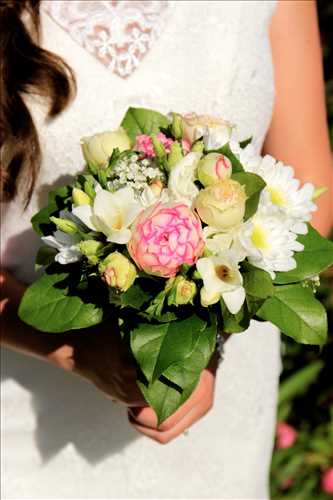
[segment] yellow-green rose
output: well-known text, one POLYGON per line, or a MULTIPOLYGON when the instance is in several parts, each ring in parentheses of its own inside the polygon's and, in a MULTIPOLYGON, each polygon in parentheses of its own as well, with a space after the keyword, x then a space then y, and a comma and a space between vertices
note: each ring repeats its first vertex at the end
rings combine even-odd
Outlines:
POLYGON ((195 201, 195 207, 201 219, 208 225, 221 230, 227 230, 239 224, 243 219, 245 212, 245 208, 246 196, 244 187, 240 185, 237 181, 230 179, 225 180, 201 190, 195 201))
POLYGON ((134 282, 136 278, 137 274, 135 266, 131 263, 127 257, 118 252, 113 252, 106 257, 100 265, 99 269, 104 279, 109 286, 123 292, 127 291, 131 287, 134 282))
POLYGON ((97 167, 103 167, 111 156, 114 149, 118 148, 121 152, 131 148, 130 140, 126 132, 123 128, 119 128, 118 130, 100 133, 87 137, 81 139, 81 146, 84 157, 87 163, 97 167))
POLYGON ((175 278, 170 278, 170 291, 168 297, 168 305, 183 305, 193 303, 193 299, 197 292, 197 288, 195 283, 193 281, 185 279, 183 276, 178 276, 175 278))
POLYGON ((198 165, 198 172, 197 170, 199 181, 206 187, 217 183, 223 180, 227 179, 231 177, 232 170, 232 166, 230 160, 225 156, 221 154, 217 153, 210 153, 203 157, 200 161, 198 165))

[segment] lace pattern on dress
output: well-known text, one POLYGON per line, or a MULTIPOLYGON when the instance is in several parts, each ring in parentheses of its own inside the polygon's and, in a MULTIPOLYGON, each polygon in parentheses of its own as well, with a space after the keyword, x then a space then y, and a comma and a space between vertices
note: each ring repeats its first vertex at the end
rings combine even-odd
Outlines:
POLYGON ((170 6, 170 0, 98 0, 44 0, 43 4, 46 11, 56 22, 70 34, 73 39, 95 56, 106 66, 121 77, 125 78, 131 75, 138 67, 140 63, 149 50, 154 40, 158 38, 164 27, 166 19, 166 14, 170 6))

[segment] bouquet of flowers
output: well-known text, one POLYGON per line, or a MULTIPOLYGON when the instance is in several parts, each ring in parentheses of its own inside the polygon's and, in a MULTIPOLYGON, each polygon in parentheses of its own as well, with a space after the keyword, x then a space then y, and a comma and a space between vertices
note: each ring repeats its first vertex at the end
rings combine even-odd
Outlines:
POLYGON ((269 156, 260 157, 250 140, 238 142, 236 128, 224 120, 192 114, 183 116, 175 113, 165 116, 153 110, 129 108, 118 130, 95 135, 81 140, 86 169, 73 180, 73 185, 61 187, 49 193, 49 204, 32 218, 32 226, 44 241, 36 257, 36 267, 44 266, 42 276, 26 290, 18 312, 22 320, 42 331, 57 332, 86 328, 116 316, 123 339, 128 341, 137 366, 138 384, 146 400, 156 411, 159 422, 165 420, 190 396, 215 349, 218 332, 239 333, 247 329, 252 318, 270 321, 299 343, 324 344, 328 330, 325 309, 315 297, 319 273, 333 263, 333 245, 309 225, 316 192, 310 183, 301 187, 291 168, 269 156))

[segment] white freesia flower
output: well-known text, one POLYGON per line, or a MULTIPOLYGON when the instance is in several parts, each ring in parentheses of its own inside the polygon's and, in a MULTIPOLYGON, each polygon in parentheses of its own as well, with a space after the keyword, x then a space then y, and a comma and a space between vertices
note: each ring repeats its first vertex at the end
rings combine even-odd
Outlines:
POLYGON ((204 285, 201 289, 201 302, 204 307, 211 305, 219 301, 222 297, 228 309, 232 314, 236 314, 241 308, 245 299, 245 291, 243 285, 243 279, 236 262, 233 257, 231 251, 215 256, 200 258, 197 262, 197 269, 203 280, 204 285))
POLYGON ((259 211, 255 216, 244 224, 240 230, 239 237, 242 245, 247 253, 249 261, 257 267, 265 270, 270 273, 271 277, 274 279, 276 271, 290 271, 296 267, 296 262, 293 256, 294 252, 303 250, 304 246, 296 240, 297 235, 285 226, 284 219, 275 215, 271 216, 259 211))
POLYGON ((113 193, 104 190, 99 191, 96 195, 93 206, 87 205, 83 205, 73 208, 73 212, 78 218, 82 220, 87 227, 95 231, 101 232, 106 235, 108 241, 121 244, 125 244, 129 241, 131 234, 129 227, 142 209, 141 204, 136 200, 132 189, 127 187, 119 190, 113 193))
POLYGON ((168 185, 169 194, 171 199, 177 201, 182 201, 190 205, 199 192, 198 188, 195 184, 197 166, 201 156, 201 154, 196 152, 192 152, 188 154, 172 168, 169 178, 168 185))
POLYGON ((78 261, 81 257, 81 253, 79 250, 77 245, 81 239, 78 234, 68 234, 58 230, 53 233, 53 237, 52 235, 40 238, 45 244, 58 250, 58 252, 55 257, 55 261, 63 265, 69 264, 78 261))
POLYGON ((214 254, 217 255, 226 251, 231 251, 235 260, 239 262, 245 259, 247 255, 245 250, 241 244, 239 237, 239 232, 241 226, 233 229, 227 232, 221 232, 221 230, 214 228, 210 226, 206 226, 203 230, 206 246, 207 249, 214 254))
POLYGON ((307 230, 306 222, 310 221, 312 212, 317 209, 316 204, 312 201, 314 193, 314 186, 308 182, 300 188, 300 181, 295 178, 293 168, 275 160, 272 156, 268 155, 262 157, 256 154, 252 144, 242 150, 240 149, 238 153, 239 158, 246 171, 257 174, 265 180, 266 186, 261 194, 261 206, 268 214, 277 213, 283 217, 285 225, 291 230, 298 234, 306 234, 307 230))

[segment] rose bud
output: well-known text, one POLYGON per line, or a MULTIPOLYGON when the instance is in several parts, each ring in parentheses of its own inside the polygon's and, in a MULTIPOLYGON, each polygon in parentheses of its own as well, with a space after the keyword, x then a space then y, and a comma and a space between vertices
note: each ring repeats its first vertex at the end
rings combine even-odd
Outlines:
POLYGON ((63 232, 69 234, 73 234, 77 233, 79 228, 78 227, 76 223, 71 220, 67 219, 63 219, 52 216, 51 215, 50 220, 58 227, 56 228, 63 232))
POLYGON ((217 229, 226 230, 238 225, 243 219, 245 212, 245 208, 246 196, 244 187, 237 182, 231 179, 227 179, 204 189, 200 191, 195 201, 195 207, 201 219, 207 224, 217 229))
POLYGON ((72 193, 72 199, 75 206, 86 205, 92 205, 92 199, 82 190, 78 188, 73 188, 72 193))
POLYGON ((125 292, 131 287, 134 282, 136 278, 137 274, 135 266, 131 263, 127 257, 118 252, 113 252, 104 259, 99 266, 99 270, 102 274, 103 278, 110 287, 115 288, 121 292, 125 292))
POLYGON ((161 180, 159 179, 155 179, 150 185, 150 187, 152 191, 156 198, 159 198, 163 189, 164 186, 161 180))
POLYGON ((182 276, 177 276, 173 281, 171 289, 168 296, 168 305, 174 305, 176 306, 181 305, 185 305, 191 303, 193 303, 193 299, 196 294, 197 290, 196 284, 193 281, 187 280, 182 276))
POLYGON ((230 178, 232 171, 232 165, 229 159, 225 156, 221 154, 217 153, 210 153, 200 160, 198 167, 198 177, 200 182, 206 187, 216 183, 223 180, 230 178))
POLYGON ((295 442, 297 438, 298 433, 297 432, 293 427, 285 422, 279 422, 277 426, 277 448, 279 449, 283 449, 291 447, 295 442))
POLYGON ((95 265, 99 262, 98 256, 98 252, 104 247, 103 243, 95 240, 84 240, 79 243, 79 249, 82 254, 87 258, 90 264, 95 265))
POLYGON ((126 132, 122 127, 114 131, 99 133, 89 137, 85 137, 81 139, 81 146, 84 157, 88 165, 91 165, 95 167, 101 167, 105 166, 114 149, 118 148, 121 152, 131 148, 130 140, 126 132))
POLYGON ((174 166, 182 160, 184 156, 183 154, 181 145, 177 142, 175 142, 171 145, 170 150, 170 152, 168 156, 167 165, 168 165, 168 169, 171 170, 173 166, 174 166))

